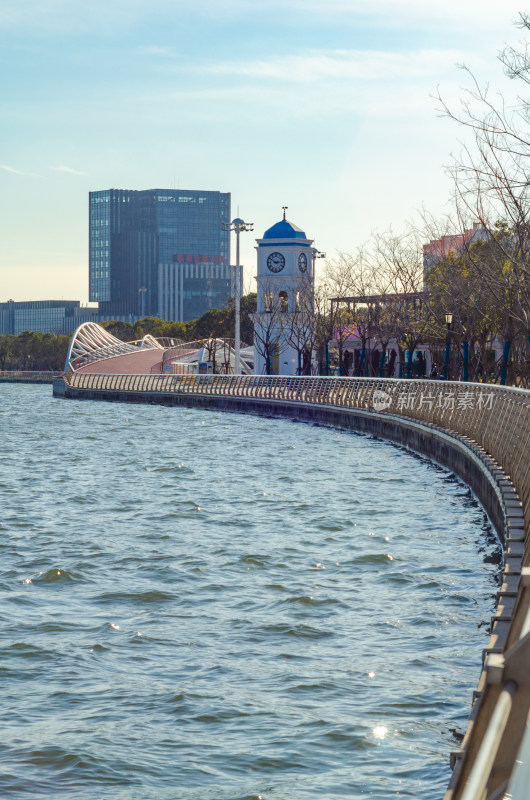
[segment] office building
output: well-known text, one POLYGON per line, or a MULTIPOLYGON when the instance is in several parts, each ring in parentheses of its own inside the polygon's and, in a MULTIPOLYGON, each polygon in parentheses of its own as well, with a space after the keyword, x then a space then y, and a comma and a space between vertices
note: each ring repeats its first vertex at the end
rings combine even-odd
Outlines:
POLYGON ((71 335, 81 323, 91 320, 98 320, 98 308, 82 307, 79 301, 53 300, 15 302, 11 300, 0 303, 0 335, 18 335, 28 330, 42 333, 61 334, 71 335))
POLYGON ((478 222, 473 224, 472 228, 466 229, 461 233, 456 234, 444 235, 423 245, 423 257, 424 275, 435 265, 442 260, 447 258, 451 255, 457 256, 476 241, 489 239, 489 235, 482 225, 478 222))
POLYGON ((221 307, 232 293, 229 232, 222 225, 230 222, 230 194, 213 191, 155 189, 143 191, 111 189, 89 193, 90 238, 89 249, 89 299, 99 303, 99 314, 108 319, 132 314, 135 318, 151 315, 165 319, 187 321, 201 315, 210 308, 221 307))

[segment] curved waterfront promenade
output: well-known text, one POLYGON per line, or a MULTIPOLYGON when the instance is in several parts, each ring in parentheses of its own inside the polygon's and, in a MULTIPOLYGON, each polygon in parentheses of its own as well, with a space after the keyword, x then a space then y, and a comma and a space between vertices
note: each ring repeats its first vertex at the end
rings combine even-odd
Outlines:
POLYGON ((470 485, 488 513, 505 547, 505 562, 489 644, 483 653, 483 669, 473 698, 469 724, 460 750, 450 755, 454 769, 445 800, 504 797, 507 792, 516 800, 526 797, 530 760, 530 735, 525 727, 530 706, 530 495, 530 392, 488 385, 412 380, 337 378, 196 376, 83 373, 69 367, 64 378, 54 381, 54 394, 73 398, 192 405, 239 412, 294 417, 305 421, 367 432, 394 441, 426 455, 453 470, 470 485))

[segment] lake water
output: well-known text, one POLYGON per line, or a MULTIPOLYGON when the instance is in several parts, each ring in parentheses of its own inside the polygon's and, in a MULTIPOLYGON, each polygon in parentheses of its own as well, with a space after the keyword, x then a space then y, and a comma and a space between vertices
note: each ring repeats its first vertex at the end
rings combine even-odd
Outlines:
POLYGON ((352 798, 441 798, 449 777, 448 757, 465 728, 494 602, 500 549, 470 491, 447 471, 392 445, 363 436, 287 421, 185 409, 53 399, 50 386, 0 385, 0 564, 2 589, 0 683, 0 797, 5 798, 71 798, 77 800, 290 800, 352 798))

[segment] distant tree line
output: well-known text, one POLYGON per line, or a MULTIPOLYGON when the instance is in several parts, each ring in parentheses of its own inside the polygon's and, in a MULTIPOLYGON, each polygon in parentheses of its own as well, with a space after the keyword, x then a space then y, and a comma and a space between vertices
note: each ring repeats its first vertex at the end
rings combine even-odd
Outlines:
POLYGON ((25 331, 17 336, 11 335, 0 335, 0 370, 45 371, 59 371, 63 369, 70 340, 70 336, 30 331, 25 331))
MULTIPOLYGON (((223 309, 211 309, 199 318, 188 322, 168 322, 159 318, 148 316, 139 320, 133 324, 125 322, 109 320, 100 324, 113 335, 124 341, 132 341, 140 339, 148 333, 156 337, 166 337, 190 341, 214 338, 231 338, 234 334, 234 303, 231 299, 223 309)), ((71 336, 25 331, 17 336, 11 335, 0 335, 0 370, 49 371, 58 371, 63 370, 71 336)), ((241 340, 248 344, 252 343, 252 323, 249 316, 256 308, 256 293, 241 297, 241 340)))
MULTIPOLYGON (((133 323, 111 320, 101 323, 106 330, 117 338, 123 341, 132 341, 140 339, 147 334, 157 337, 175 338, 184 341, 192 341, 213 338, 230 338, 234 337, 235 317, 234 300, 231 298, 222 309, 211 309, 198 318, 187 322, 173 321, 165 321, 157 317, 147 316, 133 323)), ((256 294, 252 293, 241 297, 241 340, 247 344, 252 344, 253 336, 253 326, 249 315, 256 310, 256 294)))

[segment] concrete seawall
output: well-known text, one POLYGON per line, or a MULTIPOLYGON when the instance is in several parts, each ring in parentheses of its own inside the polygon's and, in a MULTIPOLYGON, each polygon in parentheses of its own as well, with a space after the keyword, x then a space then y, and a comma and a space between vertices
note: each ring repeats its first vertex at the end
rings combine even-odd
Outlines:
POLYGON ((42 384, 52 384, 55 379, 54 376, 41 377, 25 376, 21 377, 17 376, 10 376, 0 375, 0 383, 19 383, 42 384))

